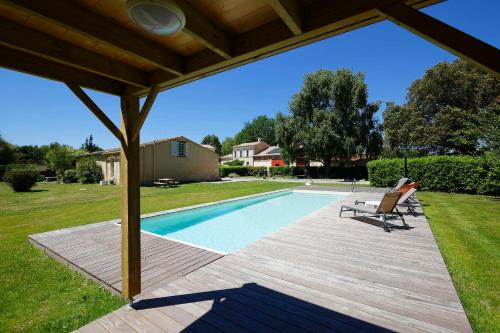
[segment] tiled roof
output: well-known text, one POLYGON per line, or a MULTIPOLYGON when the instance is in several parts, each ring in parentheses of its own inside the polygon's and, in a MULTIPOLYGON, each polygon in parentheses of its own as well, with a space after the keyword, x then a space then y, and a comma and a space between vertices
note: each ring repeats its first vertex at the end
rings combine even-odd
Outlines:
POLYGON ((238 145, 233 146, 233 147, 237 147, 252 146, 259 144, 263 144, 267 145, 268 144, 263 141, 254 141, 256 142, 252 142, 242 143, 238 145))
MULTIPOLYGON (((209 148, 208 146, 210 145, 202 145, 195 142, 185 137, 181 136, 177 136, 175 137, 165 138, 151 141, 143 143, 140 146, 142 147, 148 145, 154 144, 171 141, 174 140, 185 140, 201 146, 205 148, 214 152, 214 148, 209 148)), ((115 154, 120 152, 120 148, 113 148, 111 149, 105 150, 86 154, 84 154, 77 157, 91 156, 100 155, 115 154)))
POLYGON ((253 156, 265 156, 276 155, 280 155, 280 148, 277 146, 270 146, 270 147, 263 151, 253 156))

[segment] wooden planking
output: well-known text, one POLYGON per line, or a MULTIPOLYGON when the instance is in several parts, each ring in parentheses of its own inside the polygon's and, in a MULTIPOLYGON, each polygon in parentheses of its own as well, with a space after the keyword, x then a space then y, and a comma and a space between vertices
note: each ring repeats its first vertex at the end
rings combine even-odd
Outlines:
POLYGON ((442 22, 418 10, 400 3, 396 3, 378 8, 378 12, 386 18, 446 50, 472 63, 495 76, 498 79, 500 79, 500 50, 493 46, 488 44, 442 22))
MULTIPOLYGON (((30 241, 38 247, 65 264, 91 278, 116 293, 121 292, 121 264, 120 227, 112 223, 89 225, 82 228, 72 228, 63 233, 56 231, 30 236, 30 241)), ((147 234, 141 232, 141 258, 142 280, 143 289, 147 289, 168 276, 171 281, 199 268, 207 263, 218 259, 222 255, 184 244, 147 234)))
MULTIPOLYGON (((373 200, 379 198, 384 189, 360 188, 358 192, 346 197, 345 201, 332 204, 248 246, 240 251, 203 266, 181 278, 159 280, 141 294, 136 305, 135 315, 159 327, 173 327, 172 331, 211 331, 216 327, 227 332, 263 331, 268 332, 316 332, 320 331, 381 332, 471 332, 470 326, 427 222, 419 208, 420 215, 407 217, 411 230, 394 229, 390 234, 380 228, 348 217, 338 218, 340 205, 357 200, 373 200)), ((307 190, 325 187, 306 186, 307 190)))

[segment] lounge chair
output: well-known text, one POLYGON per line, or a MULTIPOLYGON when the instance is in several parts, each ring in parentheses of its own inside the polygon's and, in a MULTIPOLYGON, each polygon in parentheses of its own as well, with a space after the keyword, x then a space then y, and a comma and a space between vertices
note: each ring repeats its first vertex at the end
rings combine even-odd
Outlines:
MULTIPOLYGON (((401 195, 402 194, 397 203, 398 206, 405 207, 407 208, 407 212, 411 214, 416 215, 415 206, 416 200, 412 198, 417 190, 416 188, 411 188, 405 192, 401 192, 401 195)), ((356 199, 355 204, 359 204, 370 205, 377 207, 380 205, 380 201, 357 201, 356 199)))
POLYGON ((402 213, 398 211, 397 206, 398 202, 402 195, 400 192, 390 192, 385 194, 377 208, 371 208, 367 206, 342 206, 338 217, 341 217, 343 212, 348 211, 353 211, 355 216, 358 213, 368 214, 382 218, 384 225, 384 230, 389 233, 390 229, 387 223, 388 220, 394 220, 398 219, 402 220, 404 229, 408 230, 409 228, 405 221, 402 213))
POLYGON ((396 184, 392 189, 393 192, 398 190, 404 185, 405 185, 408 180, 408 178, 404 177, 402 177, 396 184))

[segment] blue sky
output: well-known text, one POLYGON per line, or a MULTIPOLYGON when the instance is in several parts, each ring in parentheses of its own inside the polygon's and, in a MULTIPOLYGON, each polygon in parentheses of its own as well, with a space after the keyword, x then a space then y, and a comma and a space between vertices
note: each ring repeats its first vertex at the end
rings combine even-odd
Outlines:
MULTIPOLYGON (((273 116, 279 111, 286 112, 290 96, 300 89, 304 74, 320 69, 348 68, 365 73, 369 91, 369 100, 403 102, 410 82, 423 75, 426 69, 441 61, 453 61, 454 56, 390 22, 386 21, 294 50, 163 92, 159 96, 141 132, 141 142, 172 136, 183 135, 199 142, 205 134, 213 133, 222 138, 233 135, 240 130, 244 122, 262 114, 273 116)), ((89 134, 93 135, 96 143, 104 148, 117 147, 117 141, 62 83, 52 81, 0 68, 0 134, 10 142, 18 145, 31 144, 41 145, 56 141, 78 147, 89 134)), ((497 16, 500 11, 500 0, 450 0, 423 10, 427 13, 497 47, 500 45, 500 27, 497 16)), ((99 106, 118 124, 119 118, 119 98, 99 93, 89 92, 99 106)))

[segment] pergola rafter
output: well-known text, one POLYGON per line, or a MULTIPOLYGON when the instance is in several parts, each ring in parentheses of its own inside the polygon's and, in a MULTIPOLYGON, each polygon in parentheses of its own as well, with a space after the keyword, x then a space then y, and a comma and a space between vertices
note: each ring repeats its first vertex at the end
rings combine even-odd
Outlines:
POLYGON ((496 47, 489 45, 417 10, 442 0, 269 0, 265 2, 249 1, 237 8, 231 4, 233 0, 176 0, 186 15, 185 29, 171 36, 161 37, 139 32, 126 14, 123 0, 109 0, 98 2, 90 0, 0 0, 0 66, 66 83, 69 88, 109 130, 121 144, 120 166, 122 233, 122 294, 129 299, 141 292, 140 241, 140 145, 140 131, 160 91, 174 87, 251 62, 388 19, 492 73, 498 78, 500 53, 496 47), (81 88, 84 87, 120 96, 121 123, 119 129, 81 88), (141 111, 138 99, 143 96, 147 96, 141 111))
POLYGON ((302 34, 302 27, 301 10, 299 2, 296 0, 268 0, 270 4, 276 12, 293 33, 294 35, 298 35, 302 34))

